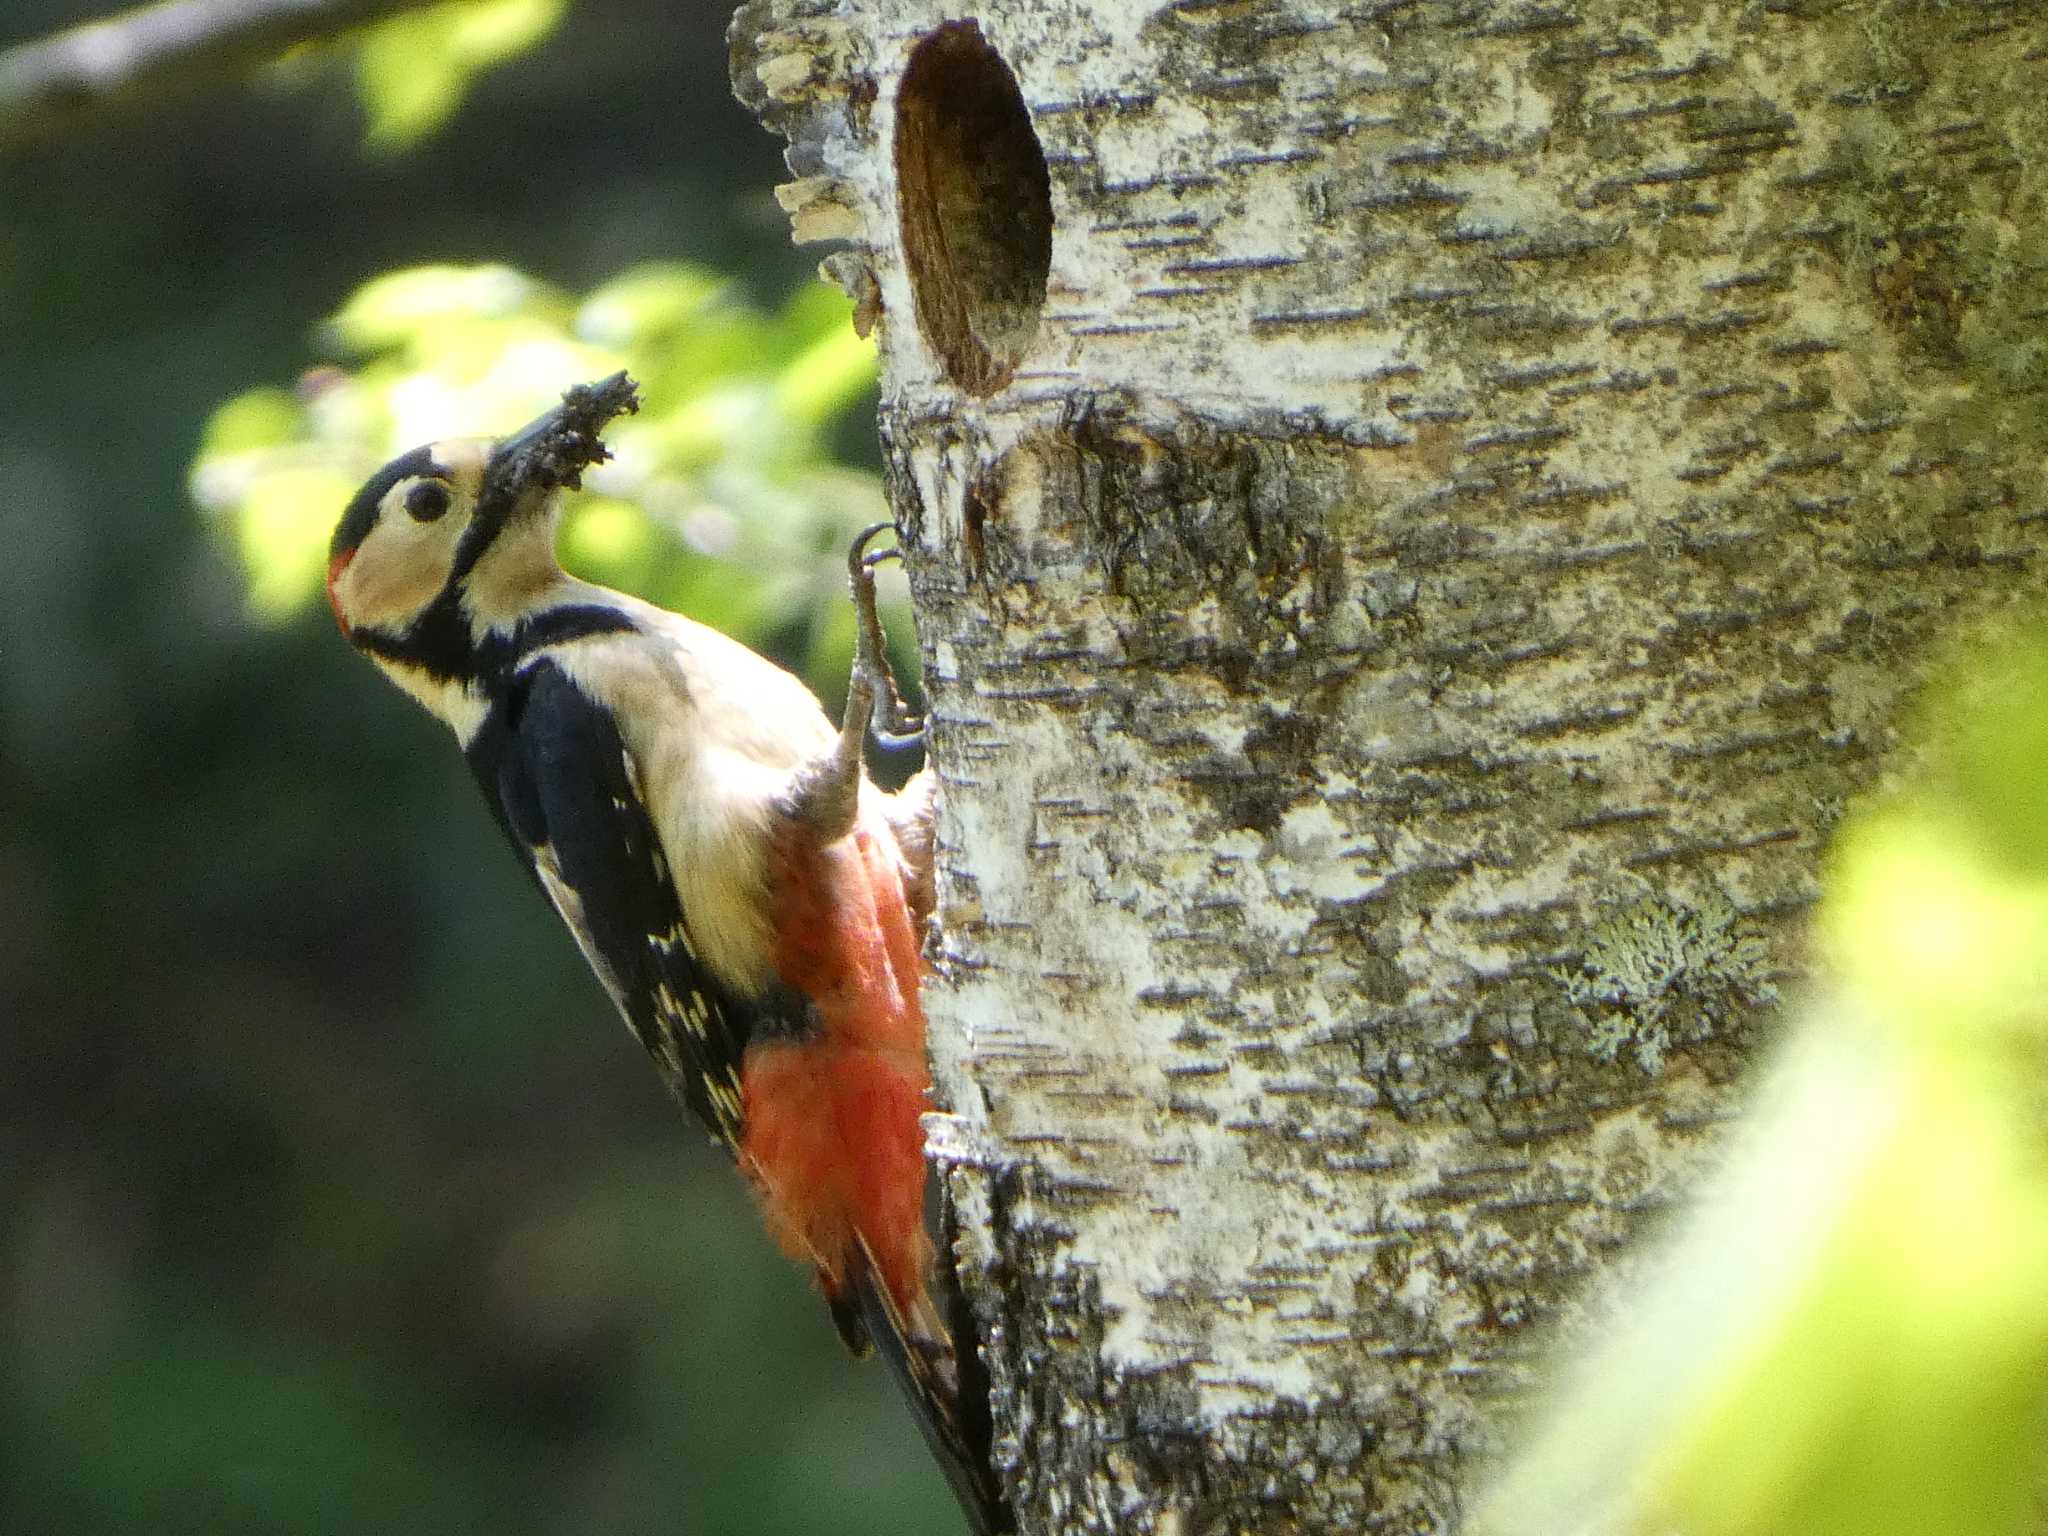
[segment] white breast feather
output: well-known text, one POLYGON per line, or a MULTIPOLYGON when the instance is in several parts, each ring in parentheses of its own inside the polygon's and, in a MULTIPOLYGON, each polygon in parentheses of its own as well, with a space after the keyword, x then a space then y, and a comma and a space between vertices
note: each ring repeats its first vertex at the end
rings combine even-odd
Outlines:
POLYGON ((713 630, 655 608, 622 599, 644 630, 583 640, 554 650, 551 656, 587 694, 611 710, 620 727, 630 763, 675 880, 692 948, 721 978, 742 991, 754 992, 773 978, 773 961, 764 854, 777 809, 798 768, 832 749, 837 736, 813 695, 796 678, 713 630))
POLYGON ((453 730, 460 744, 466 748, 488 714, 489 702, 481 691, 469 685, 436 677, 423 668, 396 661, 373 653, 372 660, 385 675, 453 730))

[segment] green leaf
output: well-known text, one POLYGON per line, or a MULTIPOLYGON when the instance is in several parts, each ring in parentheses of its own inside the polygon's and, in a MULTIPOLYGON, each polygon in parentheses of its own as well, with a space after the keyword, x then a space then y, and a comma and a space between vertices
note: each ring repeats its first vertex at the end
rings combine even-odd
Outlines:
POLYGON ((777 381, 778 404, 788 417, 812 426, 837 416, 873 388, 878 367, 875 344, 856 335, 848 324, 819 338, 789 363, 777 381))
POLYGON ((243 499, 238 523, 239 549, 248 580, 248 597, 253 613, 262 620, 275 621, 289 616, 307 603, 320 586, 326 563, 326 552, 334 520, 324 509, 342 506, 353 489, 352 481, 328 467, 310 465, 282 468, 256 478, 243 499))
POLYGON ((213 413, 202 433, 200 457, 206 459, 289 443, 304 430, 305 411, 296 396, 284 389, 253 389, 226 402, 213 413))
POLYGON ((446 4, 397 16, 363 30, 356 48, 357 90, 368 120, 366 138, 371 147, 384 152, 409 148, 449 119, 477 76, 533 48, 561 24, 568 0, 450 0, 446 4))
POLYGON ((503 265, 462 266, 449 264, 414 267, 388 274, 364 284, 326 324, 336 340, 354 352, 367 354, 416 342, 455 321, 501 321, 530 311, 549 297, 546 289, 529 277, 503 265))
POLYGON ((778 328, 791 338, 792 351, 799 351, 827 337, 851 330, 852 300, 843 289, 832 283, 821 281, 803 285, 785 302, 777 319, 778 328))
POLYGON ((628 501, 595 496, 581 498, 563 528, 560 553, 565 566, 580 577, 610 585, 630 588, 645 586, 661 553, 660 540, 645 515, 628 501))
POLYGON ((1930 726, 1940 743, 1946 789, 1988 854, 2034 876, 2048 874, 2048 796, 2040 793, 2041 766, 2048 761, 2048 637, 2035 634, 2019 645, 1978 642, 1964 649, 1954 668, 1961 686, 1929 693, 1930 726))
POLYGON ((701 323, 706 308, 731 293, 730 280, 686 262, 649 263, 629 270, 594 290, 576 311, 575 328, 581 336, 606 347, 625 348, 659 339, 674 339, 688 327, 701 323))

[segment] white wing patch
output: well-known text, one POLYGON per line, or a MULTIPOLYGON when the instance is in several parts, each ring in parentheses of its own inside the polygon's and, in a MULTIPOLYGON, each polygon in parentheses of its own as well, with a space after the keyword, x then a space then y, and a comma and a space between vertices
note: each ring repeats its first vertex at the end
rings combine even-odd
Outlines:
POLYGON ((589 935, 580 896, 562 875, 559 861, 550 844, 540 844, 532 848, 533 866, 549 899, 575 940, 580 951, 623 1017, 631 1019, 625 991, 589 935))

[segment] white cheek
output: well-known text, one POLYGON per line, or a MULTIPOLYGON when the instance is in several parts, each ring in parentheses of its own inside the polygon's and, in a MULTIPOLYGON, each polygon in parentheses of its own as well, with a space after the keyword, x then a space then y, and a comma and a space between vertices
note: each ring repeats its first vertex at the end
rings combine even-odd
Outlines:
POLYGON ((359 627, 398 626, 409 620, 430 604, 446 583, 458 530, 450 526, 453 520, 446 518, 424 525, 400 515, 395 521, 380 522, 345 571, 336 589, 352 622, 359 627))

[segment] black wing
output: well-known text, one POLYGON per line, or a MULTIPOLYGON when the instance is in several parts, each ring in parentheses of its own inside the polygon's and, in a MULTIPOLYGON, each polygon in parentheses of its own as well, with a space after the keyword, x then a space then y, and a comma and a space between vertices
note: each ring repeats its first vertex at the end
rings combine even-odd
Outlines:
POLYGON ((730 1152, 736 1151, 741 1131, 740 1071, 743 1053, 753 1030, 787 1008, 786 998, 742 998, 720 983, 691 953, 678 895, 622 739, 609 713, 591 701, 560 667, 543 658, 519 672, 510 691, 469 746, 467 757, 500 821, 631 1028, 681 1097, 730 1152))

